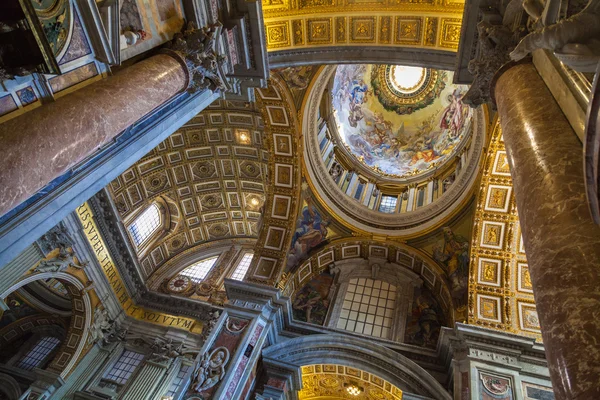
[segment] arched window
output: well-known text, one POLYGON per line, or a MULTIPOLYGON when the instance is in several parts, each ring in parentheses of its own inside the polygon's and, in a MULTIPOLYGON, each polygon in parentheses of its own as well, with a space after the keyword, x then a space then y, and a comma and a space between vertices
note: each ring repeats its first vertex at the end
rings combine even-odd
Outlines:
POLYGON ((39 366, 45 361, 53 350, 57 347, 60 342, 58 338, 47 336, 42 338, 36 343, 34 347, 25 354, 16 362, 15 366, 22 369, 30 371, 39 366))
POLYGON ((397 290, 395 286, 379 280, 374 280, 367 278, 355 278, 350 280, 345 296, 339 318, 337 324, 337 328, 342 329, 361 334, 369 335, 388 339, 391 337, 395 307, 397 290))
POLYGON ((190 278, 192 282, 196 283, 200 283, 208 274, 216 262, 219 256, 214 256, 202 260, 197 262, 181 271, 179 275, 185 276, 190 278))
POLYGON ((159 208, 156 204, 151 204, 144 212, 139 215, 129 227, 128 229, 136 246, 140 246, 142 244, 158 229, 161 224, 161 220, 159 208))
POLYGON ((251 262, 253 255, 252 251, 245 253, 240 261, 236 267, 232 275, 231 274, 231 279, 236 280, 242 281, 245 277, 251 262))

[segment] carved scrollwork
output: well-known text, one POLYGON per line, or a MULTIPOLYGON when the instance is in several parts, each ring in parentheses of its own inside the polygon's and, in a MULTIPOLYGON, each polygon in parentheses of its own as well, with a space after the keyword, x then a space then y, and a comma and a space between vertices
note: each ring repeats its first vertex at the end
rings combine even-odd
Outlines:
POLYGON ((221 91, 226 89, 226 85, 221 76, 220 70, 225 60, 224 56, 217 54, 216 43, 221 31, 222 25, 219 23, 214 24, 198 29, 193 22, 189 22, 187 26, 181 32, 176 34, 167 49, 175 52, 184 59, 190 76, 190 84, 187 91, 194 92, 204 89, 208 89, 214 91, 221 91))

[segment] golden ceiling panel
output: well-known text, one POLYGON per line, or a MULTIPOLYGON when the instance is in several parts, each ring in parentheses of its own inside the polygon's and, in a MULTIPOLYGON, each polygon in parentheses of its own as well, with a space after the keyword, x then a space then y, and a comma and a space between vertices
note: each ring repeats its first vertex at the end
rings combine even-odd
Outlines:
POLYGON ((348 399, 352 398, 370 400, 402 400, 402 391, 398 388, 385 380, 373 374, 351 367, 333 364, 317 364, 302 367, 302 389, 298 394, 299 400, 331 398, 348 399))
POLYGON ((260 112, 248 103, 225 101, 221 100, 215 102, 168 138, 112 182, 108 187, 120 215, 126 225, 151 203, 157 201, 165 210, 170 224, 163 235, 141 251, 140 261, 146 279, 163 264, 184 251, 212 241, 236 238, 257 238, 261 207, 264 202, 267 182, 267 164, 270 154, 263 149, 263 122, 260 112))
POLYGON ((471 262, 469 284, 469 323, 491 328, 541 339, 541 335, 529 272, 521 234, 507 156, 499 123, 496 121, 484 168, 474 223, 471 251, 471 262))
POLYGON ((464 1, 435 0, 276 0, 262 0, 268 51, 276 50, 345 45, 405 46, 433 48, 453 51, 457 51, 464 1))
POLYGON ((266 197, 261 212, 262 217, 253 259, 246 279, 252 281, 275 286, 283 269, 294 231, 295 221, 300 193, 300 156, 302 152, 299 146, 296 112, 291 94, 285 89, 285 85, 278 77, 274 76, 269 81, 267 88, 256 90, 256 97, 258 106, 262 113, 265 125, 265 149, 270 155, 268 162, 268 175, 270 179, 266 192, 266 197))

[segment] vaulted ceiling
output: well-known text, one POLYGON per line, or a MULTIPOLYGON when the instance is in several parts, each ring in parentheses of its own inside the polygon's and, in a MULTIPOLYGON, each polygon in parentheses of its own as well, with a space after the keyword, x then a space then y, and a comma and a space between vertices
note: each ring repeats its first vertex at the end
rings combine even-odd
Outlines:
POLYGON ((234 102, 221 100, 214 103, 163 142, 111 183, 109 188, 119 213, 127 226, 147 206, 157 200, 167 205, 170 223, 166 234, 142 252, 140 260, 144 272, 147 278, 159 267, 178 254, 201 244, 235 238, 256 238, 261 206, 264 202, 267 179, 266 163, 269 157, 263 146, 263 124, 260 112, 250 103, 234 102))

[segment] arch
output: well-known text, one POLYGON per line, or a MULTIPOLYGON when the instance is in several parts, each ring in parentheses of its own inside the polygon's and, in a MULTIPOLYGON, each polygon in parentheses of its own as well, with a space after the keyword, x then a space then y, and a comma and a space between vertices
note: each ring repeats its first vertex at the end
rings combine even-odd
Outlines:
POLYGON ((249 239, 243 238, 232 241, 228 239, 205 243, 203 243, 186 250, 172 258, 156 270, 148 279, 147 284, 149 288, 157 290, 165 279, 169 279, 194 263, 203 259, 211 256, 223 254, 229 250, 234 245, 242 248, 253 249, 256 243, 256 239, 249 239))
POLYGON ((13 292, 29 283, 42 279, 54 278, 63 282, 69 291, 73 304, 73 311, 69 328, 65 339, 58 350, 57 355, 50 364, 49 368, 59 372, 62 379, 69 375, 85 349, 87 336, 90 328, 92 312, 91 309, 91 301, 88 293, 84 291, 85 285, 75 277, 67 273, 61 272, 43 272, 29 275, 24 278, 10 287, 4 292, 0 294, 0 299, 4 299, 13 292))
POLYGON ((17 400, 21 395, 21 389, 17 381, 12 377, 4 373, 0 373, 0 393, 4 394, 8 400, 17 400))
POLYGON ((267 88, 256 88, 256 100, 262 112, 265 130, 265 138, 270 154, 268 166, 268 174, 272 183, 272 189, 268 192, 263 206, 258 238, 253 259, 246 276, 246 280, 273 286, 276 285, 282 272, 295 228, 295 218, 298 211, 301 186, 300 155, 301 149, 299 123, 292 96, 284 81, 273 75, 269 80, 267 88))
POLYGON ((299 371, 302 366, 317 364, 337 364, 359 369, 366 371, 386 380, 405 392, 440 400, 451 400, 450 396, 440 383, 436 380, 426 371, 415 363, 404 356, 387 348, 365 339, 336 334, 318 334, 289 340, 267 348, 262 352, 264 364, 270 364, 285 365, 299 371))
POLYGON ((384 264, 389 263, 391 267, 405 269, 409 273, 417 274, 423 281, 424 286, 430 289, 433 295, 440 305, 447 318, 447 326, 453 326, 456 305, 446 280, 446 274, 436 261, 421 251, 402 243, 390 241, 376 241, 371 239, 354 237, 334 240, 302 262, 293 272, 283 278, 283 295, 290 297, 308 281, 339 261, 372 259, 384 264))

